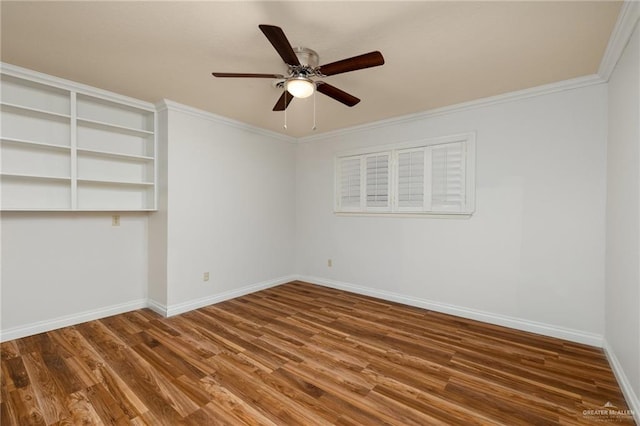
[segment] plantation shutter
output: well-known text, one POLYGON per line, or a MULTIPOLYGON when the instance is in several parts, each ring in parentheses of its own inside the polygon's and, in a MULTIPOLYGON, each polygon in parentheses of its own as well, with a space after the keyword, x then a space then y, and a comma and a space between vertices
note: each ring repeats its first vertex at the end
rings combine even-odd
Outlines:
POLYGON ((387 153, 371 155, 366 157, 366 208, 376 208, 374 209, 387 208, 390 206, 389 201, 389 179, 390 155, 387 153))
POLYGON ((432 160, 432 189, 431 210, 438 212, 459 212, 464 211, 466 198, 465 189, 466 184, 465 169, 465 147, 464 143, 459 142, 434 146, 431 148, 432 160))
POLYGON ((335 212, 371 214, 416 214, 440 216, 453 215, 471 215, 475 209, 475 135, 470 133, 410 143, 405 143, 380 147, 378 151, 357 150, 344 155, 335 157, 335 212))
POLYGON ((339 202, 342 209, 360 209, 361 179, 361 164, 360 157, 347 157, 345 158, 341 158, 339 166, 340 174, 339 186, 340 190, 340 195, 339 202))
POLYGON ((397 205, 399 209, 409 211, 422 211, 425 206, 425 148, 400 151, 397 158, 397 205))

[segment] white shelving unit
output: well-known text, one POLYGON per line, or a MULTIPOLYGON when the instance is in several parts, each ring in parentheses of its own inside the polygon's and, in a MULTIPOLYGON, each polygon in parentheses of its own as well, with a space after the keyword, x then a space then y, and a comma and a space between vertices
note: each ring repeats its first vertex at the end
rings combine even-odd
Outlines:
POLYGON ((3 64, 1 71, 0 185, 2 210, 76 210, 99 211, 143 211, 156 209, 156 167, 155 110, 153 105, 19 68, 3 64))

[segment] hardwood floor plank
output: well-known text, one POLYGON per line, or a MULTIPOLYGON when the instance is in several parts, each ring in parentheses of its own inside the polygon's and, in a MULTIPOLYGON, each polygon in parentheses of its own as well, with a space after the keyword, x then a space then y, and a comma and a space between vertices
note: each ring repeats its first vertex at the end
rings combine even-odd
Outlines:
POLYGON ((17 344, 17 340, 10 340, 12 341, 7 341, 0 343, 0 360, 7 360, 13 358, 20 357, 20 352, 17 344))
POLYGON ((206 425, 211 423, 214 418, 216 426, 235 426, 240 424, 237 418, 230 415, 224 410, 218 409, 213 403, 209 403, 191 414, 185 418, 185 424, 197 426, 206 425))
POLYGON ((43 360, 49 372, 62 390, 66 394, 74 393, 82 389, 83 387, 82 381, 78 379, 78 378, 74 371, 70 369, 64 359, 56 354, 43 354, 43 360))
POLYGON ((207 374, 187 362, 182 358, 168 350, 168 349, 160 344, 153 347, 150 347, 144 344, 138 344, 132 347, 136 353, 156 370, 168 378, 176 378, 185 375, 189 376, 192 380, 198 380, 207 374))
POLYGON ((255 371, 247 370, 245 366, 232 356, 224 353, 216 356, 216 363, 219 367, 219 371, 214 376, 216 380, 246 402, 251 402, 259 408, 263 415, 276 424, 326 424, 321 418, 308 412, 296 402, 274 392, 270 389, 257 383, 255 371))
POLYGON ((440 390, 436 393, 432 392, 428 389, 424 389, 420 387, 414 387, 402 382, 379 373, 366 369, 363 373, 376 383, 374 390, 379 393, 386 396, 397 400, 408 406, 420 411, 429 413, 434 419, 449 424, 463 424, 467 425, 480 424, 497 423, 495 419, 491 419, 483 416, 466 408, 450 402, 444 396, 444 389, 440 390))
POLYGON ((485 415, 505 425, 520 425, 524 426, 535 425, 545 425, 558 424, 558 418, 550 419, 531 410, 526 410, 508 400, 501 398, 496 398, 492 395, 488 395, 481 390, 459 385, 456 383, 449 383, 446 390, 449 400, 468 407, 476 411, 480 411, 485 415))
POLYGON ((47 367, 40 352, 30 352, 22 357, 38 404, 41 410, 43 418, 48 425, 62 419, 68 419, 70 415, 64 403, 67 395, 64 391, 58 384, 47 367))
POLYGON ((71 424, 80 425, 104 425, 104 423, 96 411, 93 405, 87 397, 84 391, 79 391, 70 394, 67 400, 67 408, 71 414, 70 420, 71 424))
MULTIPOLYGON (((611 401, 620 411, 628 408, 602 349, 470 320, 302 282, 296 281, 165 319, 147 308, 0 344, 0 420, 3 426, 80 424, 131 425, 390 425, 592 425, 597 419, 582 414, 584 410, 598 410, 611 401)), ((619 424, 634 424, 630 417, 620 419, 619 424)))
POLYGON ((95 411, 104 424, 113 425, 125 425, 129 424, 129 418, 126 413, 122 410, 121 402, 117 401, 114 397, 103 384, 97 384, 87 388, 86 393, 87 397, 95 411))
MULTIPOLYGON (((274 374, 267 374, 262 371, 256 371, 255 373, 266 386, 268 386, 283 397, 289 400, 293 400, 305 410, 323 419, 325 424, 331 424, 337 419, 338 415, 335 411, 329 409, 320 402, 318 398, 324 392, 314 392, 312 395, 309 391, 311 387, 300 387, 298 382, 292 382, 282 375, 274 374)), ((316 391, 320 389, 315 388, 316 391)))
MULTIPOLYGON (((171 421, 178 422, 185 416, 200 408, 180 392, 167 380, 165 376, 142 358, 132 349, 128 347, 104 326, 92 327, 91 333, 98 330, 99 339, 93 342, 103 355, 110 366, 136 394, 150 410, 155 410, 171 421)), ((81 333, 88 331, 81 329, 81 333)))
POLYGON ((435 418, 432 410, 425 410, 421 411, 410 405, 404 404, 402 400, 389 397, 381 393, 374 389, 366 398, 376 406, 381 407, 383 412, 390 418, 394 419, 394 423, 400 425, 413 425, 418 426, 429 425, 448 424, 435 418))
POLYGON ((209 409, 213 411, 215 418, 217 418, 219 412, 223 412, 230 416, 241 424, 254 425, 268 425, 275 426, 277 424, 264 415, 261 411, 255 408, 251 404, 246 402, 241 398, 222 385, 212 376, 207 376, 200 381, 203 385, 208 393, 213 396, 209 409))
POLYGON ((22 357, 8 358, 2 366, 6 366, 6 376, 7 381, 4 385, 8 388, 9 391, 29 385, 30 383, 29 377, 24 364, 22 357))
MULTIPOLYGON (((133 419, 147 412, 149 410, 133 390, 122 380, 118 374, 109 367, 105 365, 95 370, 100 378, 100 383, 117 404, 119 408, 129 419, 133 419)), ((104 404, 111 406, 110 401, 106 400, 104 404)))
POLYGON ((147 334, 153 338, 157 339, 161 343, 175 352, 179 352, 186 353, 190 359, 196 360, 193 364, 198 364, 198 369, 202 364, 201 360, 208 358, 220 352, 221 348, 208 340, 195 329, 192 324, 181 317, 172 318, 174 327, 181 331, 181 336, 177 338, 168 337, 158 332, 152 328, 141 334, 147 334))
MULTIPOLYGON (((36 397, 33 387, 30 385, 15 390, 10 393, 10 397, 5 406, 2 407, 4 412, 5 408, 7 412, 2 415, 3 420, 2 424, 15 425, 44 425, 48 424, 36 397), (8 423, 5 423, 6 416, 8 423)), ((57 417, 52 420, 58 420, 57 417)))

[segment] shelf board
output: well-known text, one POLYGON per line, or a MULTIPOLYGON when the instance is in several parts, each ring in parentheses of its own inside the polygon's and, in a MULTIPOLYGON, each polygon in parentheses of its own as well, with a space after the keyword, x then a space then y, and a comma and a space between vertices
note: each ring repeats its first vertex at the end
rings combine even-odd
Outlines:
POLYGON ((69 207, 65 208, 44 208, 30 207, 22 208, 6 208, 2 207, 0 211, 23 212, 36 212, 40 211, 45 212, 139 212, 141 211, 146 212, 150 212, 157 211, 157 209, 149 208, 118 208, 120 209, 112 208, 105 208, 101 209, 95 208, 92 209, 88 208, 81 208, 73 209, 69 207))
POLYGON ((153 187, 154 183, 152 182, 142 182, 122 181, 112 180, 96 179, 92 179, 78 178, 77 181, 80 184, 84 183, 87 184, 107 185, 128 186, 136 186, 149 187, 153 187))
POLYGON ((63 114, 55 112, 24 106, 15 104, 6 103, 2 102, 4 103, 0 103, 3 109, 11 109, 20 111, 30 113, 52 117, 59 119, 64 119, 69 120, 71 115, 67 114, 63 114))
POLYGON ((9 212, 63 212, 76 211, 69 207, 63 208, 52 208, 44 207, 40 208, 36 207, 16 208, 7 208, 3 207, 0 211, 9 212))
POLYGON ((56 181, 71 182, 71 177, 50 176, 40 175, 28 174, 14 173, 10 173, 2 172, 0 175, 3 178, 29 179, 40 180, 51 180, 56 181))
POLYGON ((68 146, 59 145, 28 140, 14 138, 10 138, 0 137, 0 139, 2 142, 15 144, 20 145, 30 146, 38 148, 49 149, 61 150, 66 151, 70 151, 71 148, 68 146))
POLYGON ((157 211, 157 209, 149 208, 112 208, 109 207, 105 208, 78 208, 73 211, 86 212, 142 212, 150 212, 157 211))
POLYGON ((106 122, 104 122, 88 119, 78 117, 76 122, 80 125, 97 128, 101 128, 107 130, 115 131, 136 136, 153 136, 155 132, 142 129, 123 126, 118 125, 106 122))
POLYGON ((153 157, 137 155, 128 154, 97 150, 82 148, 77 148, 77 152, 80 154, 88 154, 97 156, 112 157, 112 158, 125 159, 143 161, 153 161, 154 159, 153 157))

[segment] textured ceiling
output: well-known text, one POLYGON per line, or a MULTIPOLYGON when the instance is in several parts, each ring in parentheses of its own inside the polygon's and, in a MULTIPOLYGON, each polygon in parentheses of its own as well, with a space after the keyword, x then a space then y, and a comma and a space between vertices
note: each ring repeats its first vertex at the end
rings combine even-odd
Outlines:
POLYGON ((288 130, 283 128, 284 113, 270 111, 281 93, 268 79, 214 79, 211 71, 282 73, 287 69, 257 26, 262 23, 281 26, 292 45, 312 48, 319 53, 321 64, 379 49, 385 55, 385 66, 328 77, 325 81, 363 99, 351 109, 319 93, 316 99, 318 133, 421 111, 595 73, 598 68, 622 2, 607 1, 591 2, 452 2, 88 2, 1 2, 1 61, 152 102, 165 98, 267 129, 297 137, 312 134, 313 98, 293 101, 287 110, 288 130))

